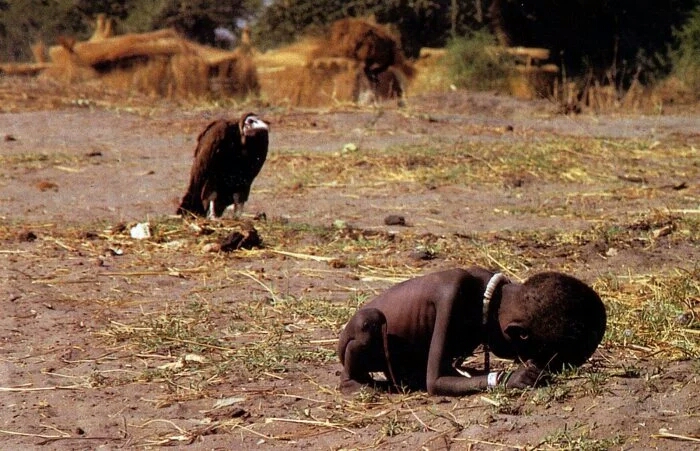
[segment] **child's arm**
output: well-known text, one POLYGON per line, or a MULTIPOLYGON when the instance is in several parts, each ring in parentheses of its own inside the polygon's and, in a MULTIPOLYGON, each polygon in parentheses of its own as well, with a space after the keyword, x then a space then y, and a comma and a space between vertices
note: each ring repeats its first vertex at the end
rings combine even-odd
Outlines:
MULTIPOLYGON (((431 380, 430 375, 428 376, 428 391, 431 395, 446 396, 461 396, 477 392, 484 391, 488 388, 503 385, 509 388, 525 388, 535 386, 542 377, 542 370, 533 365, 528 362, 509 375, 502 371, 490 373, 489 375, 475 376, 470 378, 458 376, 438 376, 431 380)), ((427 371, 430 373, 430 366, 427 371)))
MULTIPOLYGON (((504 374, 495 373, 469 378, 445 374, 451 367, 451 356, 445 353, 447 335, 455 301, 460 296, 465 296, 460 291, 461 283, 454 280, 449 291, 434 302, 435 310, 435 322, 429 350, 426 375, 426 386, 429 394, 444 396, 460 396, 484 390, 490 387, 502 384, 511 388, 523 388, 535 385, 541 376, 542 371, 529 361, 506 378, 504 374)), ((471 270, 469 274, 473 277, 485 276, 490 278, 490 274, 480 275, 471 270)), ((473 334, 479 334, 479 330, 474 330, 473 334)), ((444 283, 443 288, 448 285, 444 283)))

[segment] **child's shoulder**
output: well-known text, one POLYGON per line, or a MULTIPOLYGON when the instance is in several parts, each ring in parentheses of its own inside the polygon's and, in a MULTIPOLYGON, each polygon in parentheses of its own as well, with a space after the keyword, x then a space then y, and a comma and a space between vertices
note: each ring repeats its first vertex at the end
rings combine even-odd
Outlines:
POLYGON ((456 267, 442 270, 427 274, 427 276, 432 276, 440 278, 451 279, 459 279, 468 278, 479 277, 483 274, 488 274, 488 271, 484 269, 479 267, 473 266, 474 267, 462 268, 456 267))
POLYGON ((479 281, 488 280, 493 274, 493 272, 481 267, 473 266, 466 268, 452 268, 433 273, 436 277, 445 281, 451 281, 459 283, 473 281, 479 281))

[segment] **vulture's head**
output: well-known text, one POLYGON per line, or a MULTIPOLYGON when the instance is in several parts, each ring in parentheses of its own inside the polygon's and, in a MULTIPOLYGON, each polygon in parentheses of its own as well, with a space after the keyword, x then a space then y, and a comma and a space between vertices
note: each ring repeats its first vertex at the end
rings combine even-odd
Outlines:
POLYGON ((269 130, 269 126, 268 123, 259 118, 255 113, 248 113, 243 115, 240 122, 241 140, 244 145, 247 138, 256 136, 261 133, 267 134, 269 130))

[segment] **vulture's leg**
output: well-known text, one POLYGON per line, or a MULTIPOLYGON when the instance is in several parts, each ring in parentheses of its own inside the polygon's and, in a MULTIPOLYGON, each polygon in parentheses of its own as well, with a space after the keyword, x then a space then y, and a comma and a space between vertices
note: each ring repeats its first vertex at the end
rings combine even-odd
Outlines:
POLYGON ((242 216, 244 206, 245 202, 248 198, 250 188, 246 189, 242 189, 241 191, 233 193, 234 216, 238 218, 242 216))
POLYGON ((235 202, 234 205, 233 213, 235 217, 241 217, 243 213, 244 202, 235 202))
POLYGON ((214 200, 213 199, 209 201, 209 206, 207 212, 207 219, 216 219, 216 215, 215 210, 214 200))
POLYGON ((215 209, 215 202, 218 198, 218 194, 217 191, 213 190, 214 186, 209 181, 205 181, 203 188, 202 186, 201 199, 202 203, 208 203, 208 208, 206 208, 206 219, 214 219, 217 217, 217 213, 215 209))

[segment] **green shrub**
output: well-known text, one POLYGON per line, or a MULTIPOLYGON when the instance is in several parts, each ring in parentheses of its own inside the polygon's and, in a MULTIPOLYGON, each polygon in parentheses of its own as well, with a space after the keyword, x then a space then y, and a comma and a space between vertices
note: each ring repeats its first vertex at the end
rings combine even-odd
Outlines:
POLYGON ((687 20, 682 27, 673 33, 678 42, 678 47, 672 52, 673 68, 674 74, 686 84, 692 91, 696 92, 700 91, 700 5, 692 11, 687 20))
POLYGON ((458 38, 451 40, 447 47, 448 55, 447 59, 451 77, 455 86, 472 90, 505 90, 507 86, 509 73, 513 64, 512 58, 504 53, 496 51, 496 38, 491 34, 484 31, 477 31, 466 37, 458 38))

